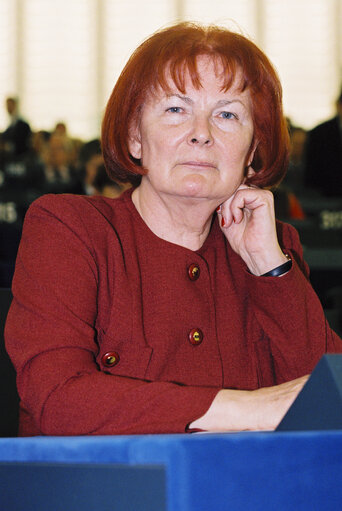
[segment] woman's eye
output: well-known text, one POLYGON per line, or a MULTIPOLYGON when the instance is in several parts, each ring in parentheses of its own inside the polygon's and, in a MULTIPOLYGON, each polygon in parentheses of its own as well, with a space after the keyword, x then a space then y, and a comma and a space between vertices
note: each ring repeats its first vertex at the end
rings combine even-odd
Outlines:
POLYGON ((171 107, 169 108, 165 111, 172 113, 179 113, 183 110, 182 109, 181 107, 171 107))
POLYGON ((221 112, 220 116, 225 119, 237 119, 237 115, 231 112, 221 112))

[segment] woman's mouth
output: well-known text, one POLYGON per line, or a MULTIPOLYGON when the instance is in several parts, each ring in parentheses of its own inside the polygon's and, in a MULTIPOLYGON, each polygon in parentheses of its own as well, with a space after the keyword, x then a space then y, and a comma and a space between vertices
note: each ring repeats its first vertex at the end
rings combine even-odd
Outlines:
POLYGON ((185 161, 187 162, 183 162, 182 165, 190 167, 201 168, 205 169, 208 168, 216 168, 216 167, 213 163, 205 161, 185 161))

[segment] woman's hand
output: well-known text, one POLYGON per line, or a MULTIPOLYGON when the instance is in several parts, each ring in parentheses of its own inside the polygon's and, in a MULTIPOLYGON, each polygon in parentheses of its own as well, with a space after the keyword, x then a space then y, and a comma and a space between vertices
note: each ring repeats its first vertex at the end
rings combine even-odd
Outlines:
POLYGON ((220 390, 205 415, 190 424, 190 429, 201 429, 207 431, 245 431, 274 430, 278 425, 307 381, 308 376, 304 376, 292 381, 275 386, 262 388, 252 391, 245 391, 225 389, 220 390))
POLYGON ((273 194, 269 191, 247 186, 242 183, 233 196, 220 205, 218 213, 221 229, 235 252, 239 254, 247 265, 250 272, 258 276, 286 262, 287 258, 283 253, 279 245, 277 237, 274 208, 273 194))

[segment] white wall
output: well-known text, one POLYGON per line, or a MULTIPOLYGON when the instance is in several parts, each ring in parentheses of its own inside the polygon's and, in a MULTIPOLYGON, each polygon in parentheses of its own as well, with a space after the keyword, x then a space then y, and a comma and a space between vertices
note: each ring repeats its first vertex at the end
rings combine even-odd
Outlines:
POLYGON ((116 79, 131 51, 148 35, 162 26, 180 19, 215 22, 240 31, 249 36, 264 49, 277 68, 283 84, 285 111, 293 122, 308 128, 334 114, 334 102, 342 81, 341 68, 341 54, 342 0, 44 0, 0 0, 0 103, 0 130, 7 126, 7 118, 4 102, 7 95, 20 96, 22 114, 28 119, 34 129, 52 129, 57 121, 65 120, 72 135, 86 140, 98 136, 103 109, 116 79))

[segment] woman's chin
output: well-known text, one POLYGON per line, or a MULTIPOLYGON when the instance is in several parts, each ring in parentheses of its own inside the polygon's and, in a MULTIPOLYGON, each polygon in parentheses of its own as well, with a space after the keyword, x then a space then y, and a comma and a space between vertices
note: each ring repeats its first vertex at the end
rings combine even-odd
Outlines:
POLYGON ((191 175, 187 176, 182 180, 181 187, 182 192, 185 196, 194 197, 207 197, 210 193, 210 186, 207 179, 203 175, 191 175))

